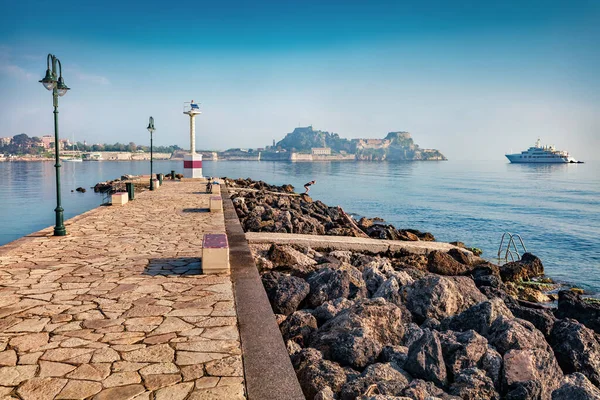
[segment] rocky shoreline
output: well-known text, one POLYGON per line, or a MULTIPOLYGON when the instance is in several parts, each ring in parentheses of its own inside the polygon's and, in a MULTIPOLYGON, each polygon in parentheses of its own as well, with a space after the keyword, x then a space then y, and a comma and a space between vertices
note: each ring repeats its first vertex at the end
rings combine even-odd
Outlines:
MULTIPOLYGON (((532 399, 600 399, 600 306, 587 302, 573 291, 559 291, 556 309, 540 303, 551 299, 541 288, 552 287, 536 279, 544 275, 542 261, 528 252, 520 260, 500 266, 489 263, 465 249, 453 249, 448 252, 434 251, 425 256, 404 253, 384 254, 318 249, 294 245, 252 245, 254 257, 302 389, 307 399, 532 399)), ((248 180, 227 180, 228 188, 242 226, 247 231, 353 236, 398 240, 435 240, 431 234, 398 228, 365 218, 355 223, 340 207, 329 207, 308 197, 294 194, 291 185, 279 187, 248 180)))

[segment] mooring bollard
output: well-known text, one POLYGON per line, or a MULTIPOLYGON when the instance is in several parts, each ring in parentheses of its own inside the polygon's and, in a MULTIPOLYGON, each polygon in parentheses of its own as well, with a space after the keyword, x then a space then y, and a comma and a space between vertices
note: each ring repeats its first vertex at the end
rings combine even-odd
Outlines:
POLYGON ((134 200, 134 186, 133 182, 126 182, 126 188, 128 195, 128 200, 130 201, 134 200))
POLYGON ((175 180, 175 172, 173 169, 171 172, 171 179, 174 180, 175 180))
POLYGON ((164 174, 160 173, 158 175, 157 173, 158 180, 160 185, 164 184, 163 183, 164 174))

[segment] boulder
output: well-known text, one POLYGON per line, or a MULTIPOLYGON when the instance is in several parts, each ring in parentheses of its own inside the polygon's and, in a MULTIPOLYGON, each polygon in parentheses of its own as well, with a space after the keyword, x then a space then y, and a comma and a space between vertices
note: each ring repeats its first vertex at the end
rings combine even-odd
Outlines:
POLYGON ((541 260, 531 253, 524 253, 521 260, 507 263, 500 267, 500 275, 505 282, 517 282, 530 279, 544 274, 544 269, 541 260))
POLYGON ((541 348, 532 348, 524 350, 513 349, 504 354, 503 360, 504 364, 503 375, 503 383, 506 388, 510 388, 516 384, 531 381, 539 383, 541 390, 541 400, 550 399, 552 391, 558 387, 563 377, 563 374, 552 352, 541 348))
MULTIPOLYGON (((402 343, 403 346, 409 347, 415 342, 420 339, 424 332, 417 324, 409 322, 405 324, 405 331, 402 343)), ((406 313, 411 314, 406 311, 406 313)))
POLYGON ((404 296, 406 299, 406 306, 413 314, 419 323, 428 318, 435 318, 440 320, 457 314, 474 305, 487 299, 477 288, 469 277, 446 277, 435 275, 431 275, 414 282, 412 285, 403 287, 404 296))
POLYGON ((385 274, 376 266, 366 266, 363 270, 362 275, 369 295, 371 298, 387 278, 385 274))
POLYGON ((323 303, 318 307, 314 309, 312 313, 319 323, 322 324, 327 321, 331 319, 344 310, 351 307, 354 303, 354 302, 343 297, 339 297, 339 298, 332 300, 327 301, 323 303))
POLYGON ((559 364, 564 372, 568 374, 578 372, 584 375, 595 385, 600 387, 600 344, 596 339, 593 331, 575 320, 571 319, 559 320, 555 323, 550 335, 550 343, 553 349, 559 364))
POLYGON ((306 311, 302 310, 295 312, 291 315, 279 326, 284 340, 292 340, 298 343, 300 346, 305 347, 308 341, 309 336, 317 329, 317 322, 313 315, 306 311))
POLYGON ((437 274, 450 276, 463 275, 469 273, 472 269, 469 265, 460 263, 448 253, 436 250, 429 253, 427 266, 429 271, 437 274))
POLYGON ((600 400, 600 390, 591 383, 583 374, 577 373, 573 373, 564 377, 560 387, 552 392, 552 400, 600 400))
POLYGON ((403 369, 405 361, 406 361, 408 353, 408 347, 404 346, 385 346, 382 350, 380 354, 379 361, 384 363, 391 362, 397 365, 403 369))
POLYGON ((575 319, 600 335, 600 304, 596 304, 586 303, 581 297, 581 296, 571 291, 559 291, 558 307, 555 313, 557 318, 571 318, 575 319))
POLYGON ((436 386, 433 382, 427 382, 423 380, 419 379, 413 379, 408 386, 408 387, 403 390, 402 395, 414 400, 432 400, 436 399, 449 400, 461 400, 459 396, 450 395, 440 388, 436 386))
POLYGON ((322 351, 325 357, 338 362, 342 365, 362 369, 376 360, 385 345, 400 345, 404 335, 403 311, 395 305, 380 298, 377 299, 360 299, 351 307, 342 311, 333 318, 328 321, 312 336, 310 345, 322 351))
POLYGON ((489 346, 486 339, 474 331, 470 330, 462 333, 448 332, 440 334, 440 342, 442 346, 443 354, 447 372, 450 381, 454 380, 463 370, 471 368, 476 368, 484 371, 491 380, 493 385, 497 388, 499 388, 501 370, 502 370, 502 358, 498 352, 489 346))
POLYGON ((474 368, 469 368, 461 371, 459 375, 455 377, 454 383, 450 386, 449 393, 458 396, 464 400, 500 400, 500 395, 496 391, 492 380, 488 377, 484 371, 474 368))
POLYGON ((544 398, 543 394, 543 390, 541 385, 539 381, 527 380, 529 381, 518 382, 510 386, 506 396, 506 400, 540 400, 544 398))
POLYGON ((373 295, 372 298, 384 298, 389 302, 395 304, 400 307, 404 307, 403 305, 402 298, 399 292, 400 290, 400 285, 395 277, 391 277, 381 284, 377 290, 373 295))
POLYGON ((556 318, 550 309, 536 309, 522 306, 517 302, 508 303, 508 307, 516 318, 519 318, 530 322, 539 330, 543 333, 545 337, 549 337, 551 331, 556 320, 556 318))
POLYGON ((494 346, 502 356, 511 349, 516 349, 521 350, 537 348, 548 350, 549 346, 542 333, 538 330, 529 322, 518 319, 513 319, 502 316, 500 316, 491 326, 486 336, 490 345, 494 346))
POLYGON ((308 266, 315 265, 316 261, 314 260, 290 246, 286 245, 279 245, 274 244, 270 248, 268 256, 271 262, 277 267, 282 266, 288 266, 295 265, 308 266))
POLYGON ((441 344, 437 332, 424 329, 421 337, 410 346, 407 358, 404 367, 407 372, 418 378, 433 382, 439 386, 446 386, 447 382, 447 372, 443 357, 441 344))
POLYGON ((367 296, 367 291, 365 283, 359 270, 349 264, 343 263, 340 265, 329 265, 311 274, 306 278, 310 286, 310 290, 307 299, 308 305, 314 309, 326 301, 333 300, 339 297, 351 299, 363 298, 367 296))
POLYGON ((472 329, 482 335, 486 335, 494 321, 501 316, 511 319, 515 317, 500 298, 494 298, 494 299, 482 302, 471 307, 459 314, 442 321, 442 325, 443 329, 450 329, 456 331, 464 331, 472 329))
POLYGON ((470 252, 456 248, 451 248, 453 249, 448 250, 447 254, 453 258, 455 260, 461 264, 466 265, 471 265, 471 261, 469 257, 470 253, 470 252))
POLYGON ((301 278, 283 274, 275 271, 264 273, 261 278, 274 313, 288 315, 292 314, 298 307, 301 302, 305 299, 309 292, 310 288, 309 284, 301 278))
POLYGON ((338 250, 333 251, 329 252, 329 256, 333 257, 337 259, 342 262, 349 263, 351 263, 352 256, 352 252, 348 251, 338 250))
POLYGON ((347 371, 336 363, 323 359, 322 355, 319 351, 309 348, 301 351, 292 357, 292 361, 295 369, 297 377, 304 394, 307 399, 313 399, 322 389, 330 388, 332 392, 338 393, 347 380, 347 371))
POLYGON ((390 363, 378 363, 369 365, 361 374, 359 377, 347 383, 342 387, 339 398, 342 400, 353 400, 362 395, 369 389, 374 390, 370 388, 374 385, 377 391, 380 395, 398 396, 406 386, 407 387, 412 378, 395 363, 390 363))

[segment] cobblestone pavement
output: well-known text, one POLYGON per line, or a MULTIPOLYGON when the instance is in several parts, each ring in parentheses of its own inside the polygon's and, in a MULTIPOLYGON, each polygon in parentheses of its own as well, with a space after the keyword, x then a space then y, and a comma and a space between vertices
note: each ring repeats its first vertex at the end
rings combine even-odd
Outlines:
POLYGON ((231 280, 227 275, 200 275, 200 258, 203 232, 225 233, 223 214, 208 213, 209 195, 200 192, 205 186, 195 182, 168 182, 156 191, 136 194, 136 200, 121 207, 101 207, 68 221, 66 225, 69 235, 61 238, 50 236, 52 229, 42 231, 0 249, 0 399, 111 399, 162 400, 235 399, 244 398, 243 369, 231 280))

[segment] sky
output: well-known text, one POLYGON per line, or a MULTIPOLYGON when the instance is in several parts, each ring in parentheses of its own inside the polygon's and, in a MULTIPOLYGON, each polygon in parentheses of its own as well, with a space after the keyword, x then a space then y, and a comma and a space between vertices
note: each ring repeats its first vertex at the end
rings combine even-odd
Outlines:
POLYGON ((147 1, 57 2, 0 0, 0 138, 26 132, 30 136, 53 134, 52 97, 38 81, 44 76, 48 52, 59 57, 70 92, 59 100, 60 137, 95 143, 128 143, 149 145, 148 116, 155 118, 154 144, 189 147, 189 118, 182 113, 184 101, 196 100, 203 113, 196 120, 196 141, 198 149, 257 148, 279 141, 296 127, 309 125, 348 138, 383 138, 389 131, 409 131, 422 148, 437 148, 450 159, 501 160, 507 152, 525 150, 539 137, 544 144, 553 144, 582 160, 600 159, 600 2, 595 0, 547 1, 352 1, 215 1, 171 2, 147 1))

